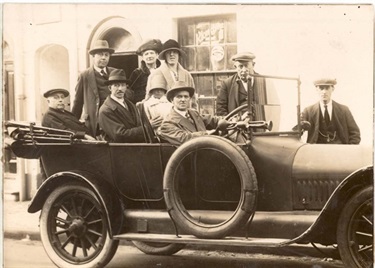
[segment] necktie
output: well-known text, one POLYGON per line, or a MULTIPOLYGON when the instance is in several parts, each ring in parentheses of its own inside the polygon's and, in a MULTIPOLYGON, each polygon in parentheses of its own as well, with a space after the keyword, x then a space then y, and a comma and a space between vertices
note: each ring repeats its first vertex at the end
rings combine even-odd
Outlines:
POLYGON ((194 121, 189 114, 190 113, 186 113, 186 118, 194 125, 195 125, 194 121))
POLYGON ((102 68, 101 72, 100 72, 103 77, 107 78, 107 74, 106 73, 102 68))
POLYGON ((324 110, 325 108, 324 115, 324 119, 327 125, 330 123, 330 119, 327 107, 327 105, 324 105, 324 110))

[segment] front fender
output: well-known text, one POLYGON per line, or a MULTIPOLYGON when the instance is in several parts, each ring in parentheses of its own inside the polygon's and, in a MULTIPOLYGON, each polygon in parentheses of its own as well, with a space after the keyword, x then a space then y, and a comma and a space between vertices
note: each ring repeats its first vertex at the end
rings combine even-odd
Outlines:
POLYGON ((109 234, 111 238, 120 232, 124 221, 123 207, 120 200, 117 195, 115 189, 105 180, 91 173, 83 171, 68 171, 56 173, 44 181, 29 204, 28 211, 30 213, 34 213, 41 210, 47 198, 56 188, 62 184, 67 184, 72 181, 79 181, 86 185, 94 192, 97 198, 104 209, 106 214, 107 220, 109 224, 109 234))
POLYGON ((316 220, 308 229, 308 230, 298 237, 288 242, 287 244, 296 243, 307 243, 314 242, 327 245, 336 243, 336 234, 337 222, 342 210, 350 198, 357 192, 366 187, 371 186, 373 187, 373 166, 368 166, 363 168, 359 169, 348 176, 341 182, 332 194, 316 220))

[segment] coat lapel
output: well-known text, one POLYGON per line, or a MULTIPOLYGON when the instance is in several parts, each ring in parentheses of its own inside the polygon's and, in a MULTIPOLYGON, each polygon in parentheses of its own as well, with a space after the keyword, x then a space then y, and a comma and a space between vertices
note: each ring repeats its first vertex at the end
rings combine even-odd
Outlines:
MULTIPOLYGON (((113 111, 118 114, 119 117, 125 125, 127 125, 136 126, 136 122, 130 111, 129 111, 124 107, 114 100, 108 96, 110 102, 110 106, 113 111)), ((130 105, 127 106, 130 107, 130 105)))
POLYGON ((172 118, 171 116, 171 121, 173 121, 180 125, 183 129, 187 130, 190 132, 195 132, 197 131, 196 128, 189 120, 178 113, 172 108, 172 114, 171 112, 172 118))

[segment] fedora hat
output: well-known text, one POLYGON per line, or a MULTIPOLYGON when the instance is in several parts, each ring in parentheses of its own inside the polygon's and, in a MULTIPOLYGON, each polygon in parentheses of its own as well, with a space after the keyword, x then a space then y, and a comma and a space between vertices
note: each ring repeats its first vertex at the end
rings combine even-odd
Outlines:
POLYGON ((251 60, 255 59, 255 55, 253 53, 249 52, 241 52, 239 53, 238 53, 232 56, 231 59, 233 61, 246 61, 244 62, 253 61, 251 60))
POLYGON ((96 40, 92 47, 89 51, 90 56, 91 55, 94 55, 96 52, 101 51, 107 51, 111 54, 114 53, 115 50, 111 48, 109 48, 109 45, 107 41, 105 40, 96 40))
POLYGON ((109 76, 108 80, 103 83, 106 85, 110 85, 114 83, 121 82, 129 83, 132 82, 128 79, 126 77, 125 71, 121 69, 114 69, 109 75, 109 76))
POLYGON ((177 92, 184 91, 188 91, 191 98, 194 94, 195 93, 195 89, 193 87, 187 86, 185 82, 181 81, 177 81, 173 86, 172 88, 167 91, 166 96, 167 100, 171 102, 174 96, 177 92))
POLYGON ((162 50, 159 55, 159 59, 164 60, 165 60, 165 52, 172 50, 177 50, 181 56, 185 56, 186 54, 181 48, 179 43, 176 41, 172 39, 168 39, 164 44, 163 43, 162 50))
POLYGON ((136 54, 141 55, 142 55, 143 52, 149 50, 153 50, 157 53, 160 53, 162 49, 162 44, 160 40, 158 39, 152 39, 145 42, 137 49, 136 54))
POLYGON ((332 78, 320 78, 322 79, 315 80, 314 83, 315 86, 328 85, 333 86, 337 84, 337 83, 336 79, 332 78))
POLYGON ((69 91, 65 89, 59 88, 55 88, 57 89, 51 89, 46 91, 43 95, 46 99, 47 98, 52 95, 56 93, 62 93, 64 96, 65 97, 69 96, 69 91))

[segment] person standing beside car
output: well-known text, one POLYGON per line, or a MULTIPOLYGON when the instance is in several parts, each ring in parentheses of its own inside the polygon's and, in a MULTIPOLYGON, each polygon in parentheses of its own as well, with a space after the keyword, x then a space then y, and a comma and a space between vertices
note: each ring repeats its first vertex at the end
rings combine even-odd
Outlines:
MULTIPOLYGON (((115 70, 110 73, 109 79, 105 83, 108 87, 111 93, 104 102, 99 111, 99 124, 104 132, 104 139, 110 142, 127 142, 132 143, 141 142, 145 142, 145 138, 140 116, 136 107, 133 103, 125 98, 124 97, 125 92, 130 81, 126 77, 124 70, 115 70)), ((158 118, 157 120, 150 120, 150 124, 154 127, 160 126, 162 119, 158 118)))
POLYGON ((250 89, 251 104, 252 102, 252 120, 264 120, 264 110, 260 106, 254 104, 266 104, 266 82, 264 78, 258 77, 251 77, 250 74, 257 74, 254 70, 255 61, 254 63, 255 55, 250 52, 241 52, 231 57, 231 59, 234 63, 237 73, 222 81, 221 88, 218 93, 217 98, 217 102, 216 115, 220 116, 224 116, 226 115, 238 107, 248 103, 248 92, 250 89))
POLYGON ((361 140, 360 131, 348 107, 332 100, 332 94, 337 83, 336 79, 328 78, 322 78, 314 82, 315 87, 320 99, 320 101, 313 105, 306 107, 302 113, 301 120, 306 121, 310 123, 307 140, 308 143, 329 144, 359 144, 361 140))
POLYGON ((158 39, 153 39, 145 42, 137 49, 136 54, 142 57, 141 66, 133 71, 130 76, 130 86, 125 93, 125 97, 132 101, 135 104, 141 101, 145 98, 146 94, 146 89, 148 78, 153 71, 161 65, 160 61, 158 60, 158 56, 161 51, 162 47, 162 42, 158 39))
POLYGON ((75 90, 75 98, 73 104, 72 113, 79 119, 81 118, 83 110, 83 117, 86 125, 94 136, 100 136, 100 131, 98 123, 98 117, 99 109, 107 97, 110 93, 108 86, 104 85, 106 80, 107 82, 109 73, 116 69, 108 66, 110 55, 114 53, 114 49, 110 48, 106 40, 97 40, 89 51, 89 53, 93 58, 93 65, 87 69, 81 74, 79 75, 77 84, 75 90))

